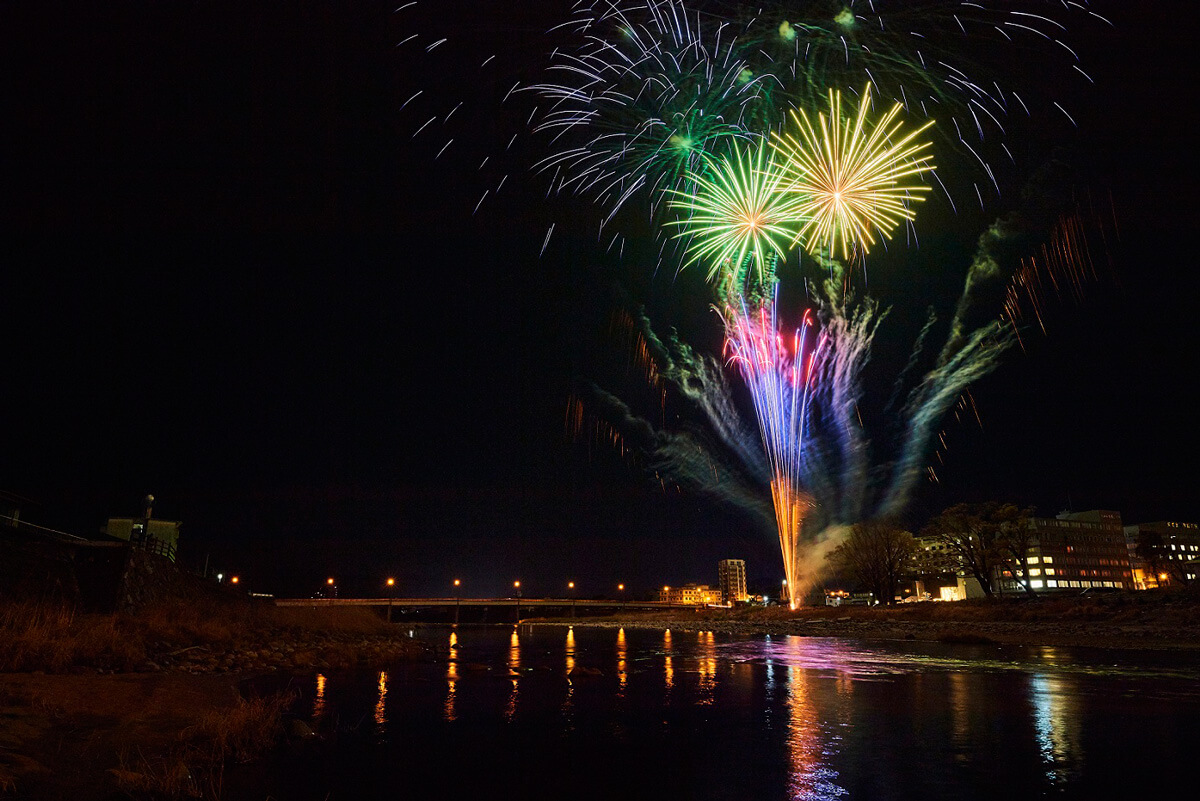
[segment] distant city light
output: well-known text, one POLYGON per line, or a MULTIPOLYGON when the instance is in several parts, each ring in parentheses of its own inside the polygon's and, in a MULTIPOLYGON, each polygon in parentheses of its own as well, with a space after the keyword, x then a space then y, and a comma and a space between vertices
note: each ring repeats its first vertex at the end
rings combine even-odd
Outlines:
POLYGON ((230 580, 231 583, 236 584, 240 581, 238 576, 232 576, 230 580))

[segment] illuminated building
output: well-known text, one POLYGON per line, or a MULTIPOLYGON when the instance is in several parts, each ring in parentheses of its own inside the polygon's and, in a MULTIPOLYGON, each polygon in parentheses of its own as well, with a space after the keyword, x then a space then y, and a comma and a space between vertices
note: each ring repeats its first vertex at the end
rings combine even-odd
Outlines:
POLYGON ((720 604, 722 599, 721 591, 705 585, 699 585, 692 583, 680 587, 664 586, 659 595, 659 600, 666 603, 697 605, 720 604))
POLYGON ((1133 572, 1134 585, 1138 589, 1148 589, 1165 586, 1185 584, 1195 581, 1200 571, 1200 524, 1165 521, 1158 521, 1125 526, 1124 533, 1127 550, 1133 572))
POLYGON ((746 576, 745 561, 738 559, 726 559, 718 562, 718 585, 721 596, 729 604, 745 602, 749 599, 746 588, 746 576))
POLYGON ((156 519, 134 518, 110 518, 102 532, 114 538, 128 541, 143 549, 166 557, 174 562, 178 547, 180 522, 156 519))
MULTIPOLYGON (((1132 589, 1134 585, 1120 512, 1101 510, 1077 513, 1064 512, 1053 518, 1030 518, 1028 524, 1033 530, 1026 556, 1031 589, 1036 592, 1091 589, 1132 589)), ((998 586, 1005 592, 1020 592, 1024 589, 1009 570, 997 567, 998 586)))

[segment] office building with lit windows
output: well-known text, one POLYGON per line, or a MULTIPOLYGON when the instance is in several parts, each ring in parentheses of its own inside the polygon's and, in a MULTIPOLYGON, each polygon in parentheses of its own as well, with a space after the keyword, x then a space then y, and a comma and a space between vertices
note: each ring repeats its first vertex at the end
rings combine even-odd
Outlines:
MULTIPOLYGON (((1030 518, 1028 525, 1034 530, 1026 554, 1031 588, 1036 592, 1091 589, 1130 589, 1134 587, 1125 534, 1119 511, 1093 510, 1079 513, 1063 513, 1053 518, 1030 518)), ((998 567, 1001 588, 1006 592, 1019 592, 1024 590, 1010 571, 998 567)))
POLYGON ((1200 575, 1200 524, 1164 521, 1124 526, 1124 534, 1133 572, 1134 586, 1139 589, 1146 589, 1191 583, 1200 575))
POLYGON ((746 569, 744 560, 736 559, 726 559, 718 562, 718 586, 724 602, 729 604, 746 602, 748 598, 746 586, 746 569))
POLYGON ((721 604, 721 594, 719 590, 711 588, 707 585, 699 585, 692 583, 677 587, 664 586, 659 594, 659 601, 675 604, 704 605, 721 604))

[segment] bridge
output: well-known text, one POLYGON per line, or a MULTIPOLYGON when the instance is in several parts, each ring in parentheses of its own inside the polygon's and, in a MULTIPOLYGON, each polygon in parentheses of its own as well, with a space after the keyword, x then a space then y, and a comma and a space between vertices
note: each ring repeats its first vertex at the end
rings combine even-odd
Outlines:
POLYGON ((443 607, 473 608, 496 607, 552 608, 561 609, 571 608, 595 610, 631 610, 698 609, 698 605, 655 601, 640 601, 546 598, 392 598, 331 598, 275 599, 274 604, 281 607, 311 607, 315 608, 345 606, 390 607, 394 609, 417 609, 443 607))
POLYGON ((515 613, 505 614, 518 621, 529 610, 546 610, 541 613, 548 617, 600 615, 630 610, 644 611, 651 610, 684 609, 700 610, 701 606, 657 601, 632 601, 559 598, 518 598, 514 597, 492 598, 393 598, 331 598, 275 599, 276 606, 285 607, 327 608, 334 607, 373 607, 386 610, 388 622, 392 620, 393 614, 421 616, 432 616, 436 621, 442 609, 456 623, 460 621, 460 613, 476 619, 486 621, 490 610, 498 608, 515 608, 515 613))

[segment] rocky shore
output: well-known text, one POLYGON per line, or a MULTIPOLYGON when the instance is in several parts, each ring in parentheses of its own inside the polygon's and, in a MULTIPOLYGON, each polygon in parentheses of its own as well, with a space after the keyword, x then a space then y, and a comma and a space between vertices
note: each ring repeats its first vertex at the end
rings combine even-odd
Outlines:
POLYGON ((709 631, 737 635, 791 635, 879 640, 904 640, 1135 649, 1200 650, 1200 602, 1188 596, 1145 597, 1115 596, 1106 598, 1026 599, 980 602, 906 604, 893 608, 841 607, 803 607, 793 612, 784 608, 678 610, 658 613, 635 613, 605 618, 525 621, 588 626, 671 629, 686 631, 709 631))
MULTIPOLYGON (((258 643, 218 643, 171 649, 171 643, 157 642, 151 655, 128 672, 161 672, 259 674, 280 671, 297 673, 345 669, 358 665, 375 665, 421 657, 427 652, 405 635, 398 633, 363 635, 332 632, 307 632, 303 636, 279 634, 258 643)), ((100 668, 71 667, 69 673, 117 672, 100 668)))

